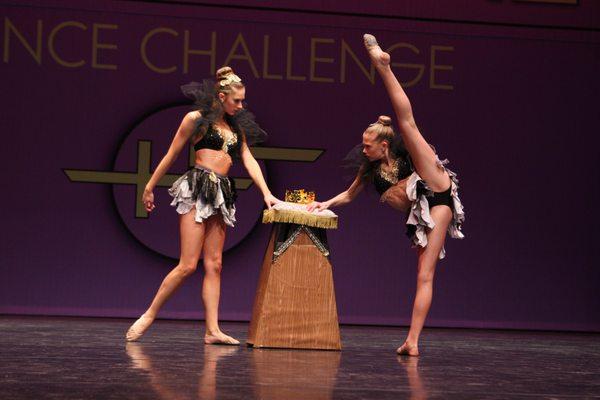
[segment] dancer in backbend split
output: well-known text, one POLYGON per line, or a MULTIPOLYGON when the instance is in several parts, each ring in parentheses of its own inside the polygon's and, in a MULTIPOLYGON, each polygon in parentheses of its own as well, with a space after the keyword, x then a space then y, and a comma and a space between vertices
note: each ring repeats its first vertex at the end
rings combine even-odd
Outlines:
POLYGON ((389 117, 382 116, 364 131, 362 145, 354 149, 348 156, 349 161, 354 161, 358 169, 356 178, 348 189, 327 201, 310 205, 308 210, 321 210, 348 203, 354 199, 366 183, 372 183, 381 195, 381 201, 407 214, 407 232, 418 252, 418 264, 417 287, 409 333, 405 341, 397 350, 398 354, 415 356, 419 355, 418 342, 432 299, 433 279, 437 260, 445 257, 444 244, 447 231, 454 238, 462 238, 461 225, 464 220, 463 208, 458 196, 458 181, 455 174, 445 167, 447 160, 440 161, 435 152, 421 134, 415 122, 409 100, 390 67, 390 56, 381 50, 374 37, 367 34, 364 38, 367 51, 385 86, 398 120, 400 137, 395 135, 389 117))
POLYGON ((195 166, 177 180, 168 191, 173 198, 172 204, 180 215, 180 229, 181 251, 179 263, 164 279, 148 309, 129 329, 125 336, 128 341, 134 341, 140 338, 151 325, 163 305, 188 276, 194 272, 202 252, 205 273, 202 289, 202 297, 205 309, 206 329, 204 340, 206 344, 223 344, 238 345, 239 341, 223 333, 218 325, 218 309, 220 293, 220 276, 222 265, 222 253, 225 237, 226 226, 234 226, 236 193, 233 179, 226 177, 234 159, 240 158, 253 181, 262 192, 267 208, 279 202, 268 189, 259 166, 249 150, 248 145, 264 140, 266 135, 254 121, 253 116, 242 106, 245 95, 245 88, 239 77, 228 67, 223 67, 216 72, 217 82, 192 83, 182 87, 184 94, 194 99, 197 109, 185 115, 168 151, 159 164, 146 186, 142 198, 146 210, 150 212, 155 208, 153 190, 157 183, 166 173, 188 141, 192 141, 195 151, 195 166))

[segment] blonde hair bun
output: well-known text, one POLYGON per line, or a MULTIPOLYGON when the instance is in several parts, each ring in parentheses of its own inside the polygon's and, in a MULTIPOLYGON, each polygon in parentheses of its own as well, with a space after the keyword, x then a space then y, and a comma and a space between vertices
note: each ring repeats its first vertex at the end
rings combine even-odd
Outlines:
POLYGON ((378 117, 377 123, 387 127, 392 125, 392 121, 390 117, 388 116, 382 115, 378 117))

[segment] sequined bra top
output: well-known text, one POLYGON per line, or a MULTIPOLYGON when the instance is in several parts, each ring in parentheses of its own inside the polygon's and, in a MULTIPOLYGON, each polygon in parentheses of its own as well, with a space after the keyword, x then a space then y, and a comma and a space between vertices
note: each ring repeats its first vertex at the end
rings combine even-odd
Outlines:
POLYGON ((413 171, 410 167, 409 163, 402 159, 400 157, 394 161, 389 171, 383 171, 381 168, 381 164, 374 168, 373 181, 376 191, 380 194, 382 194, 399 181, 411 175, 413 171))
POLYGON ((234 133, 231 138, 224 138, 219 129, 214 127, 210 124, 206 132, 199 141, 194 144, 194 150, 197 151, 201 149, 221 150, 227 153, 232 156, 239 145, 238 136, 234 133))

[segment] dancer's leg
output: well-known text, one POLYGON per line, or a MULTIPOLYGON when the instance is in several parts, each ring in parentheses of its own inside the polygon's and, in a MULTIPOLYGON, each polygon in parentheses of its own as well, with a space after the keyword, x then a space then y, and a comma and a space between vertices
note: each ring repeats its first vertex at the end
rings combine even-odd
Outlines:
POLYGON ((385 86, 397 117, 400 134, 417 172, 427 183, 432 190, 438 192, 444 192, 450 185, 450 180, 447 173, 437 165, 435 153, 424 138, 418 129, 415 122, 410 101, 390 67, 390 55, 383 52, 372 35, 365 35, 365 44, 372 62, 379 74, 385 86))
POLYGON ((221 276, 222 266, 222 255, 225 238, 226 226, 220 214, 213 216, 206 221, 206 229, 204 241, 204 258, 203 258, 205 274, 202 289, 202 297, 205 308, 206 329, 205 340, 205 344, 224 344, 236 345, 240 342, 220 331, 218 321, 218 311, 220 295, 221 276))
POLYGON ((189 212, 180 216, 180 235, 181 251, 179 264, 173 269, 169 273, 164 279, 159 288, 150 306, 146 311, 130 328, 127 333, 126 338, 129 341, 134 341, 140 338, 150 326, 156 317, 159 311, 171 295, 176 291, 186 278, 195 271, 201 252, 205 229, 205 223, 199 223, 195 222, 195 208, 189 212))
POLYGON ((418 345, 419 338, 432 301, 433 285, 433 280, 437 261, 444 244, 447 229, 452 217, 452 212, 450 208, 446 206, 441 205, 433 207, 430 211, 432 219, 435 223, 435 227, 427 233, 428 243, 426 247, 418 249, 418 265, 417 286, 412 315, 411 324, 408 335, 404 344, 396 350, 400 354, 417 356, 419 354, 418 345))

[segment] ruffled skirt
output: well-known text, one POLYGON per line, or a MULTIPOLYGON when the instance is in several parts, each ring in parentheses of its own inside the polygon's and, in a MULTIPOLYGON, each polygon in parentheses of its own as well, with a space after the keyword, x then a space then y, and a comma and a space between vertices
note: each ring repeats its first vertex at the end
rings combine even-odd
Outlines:
MULTIPOLYGON (((428 242, 427 235, 427 230, 435 228, 435 223, 431 217, 429 205, 427 198, 433 196, 433 191, 429 188, 424 180, 415 172, 409 177, 406 192, 411 203, 411 205, 406 223, 408 228, 408 234, 414 246, 426 247, 428 242)), ((448 173, 451 180, 451 192, 452 204, 451 208, 453 215, 452 219, 448 228, 448 233, 450 237, 460 239, 465 238, 461 230, 465 217, 463 206, 458 195, 458 182, 457 175, 453 172, 445 167, 448 163, 448 159, 441 161, 438 158, 437 165, 448 173)), ((443 247, 438 258, 442 260, 445 256, 445 250, 443 247)))
POLYGON ((167 192, 174 198, 170 205, 176 207, 176 211, 180 214, 188 214, 195 206, 195 221, 201 223, 208 218, 215 214, 220 213, 226 225, 233 227, 236 221, 235 216, 235 207, 236 193, 234 181, 229 177, 217 174, 213 171, 200 166, 195 166, 189 170, 174 182, 172 186, 167 192))

